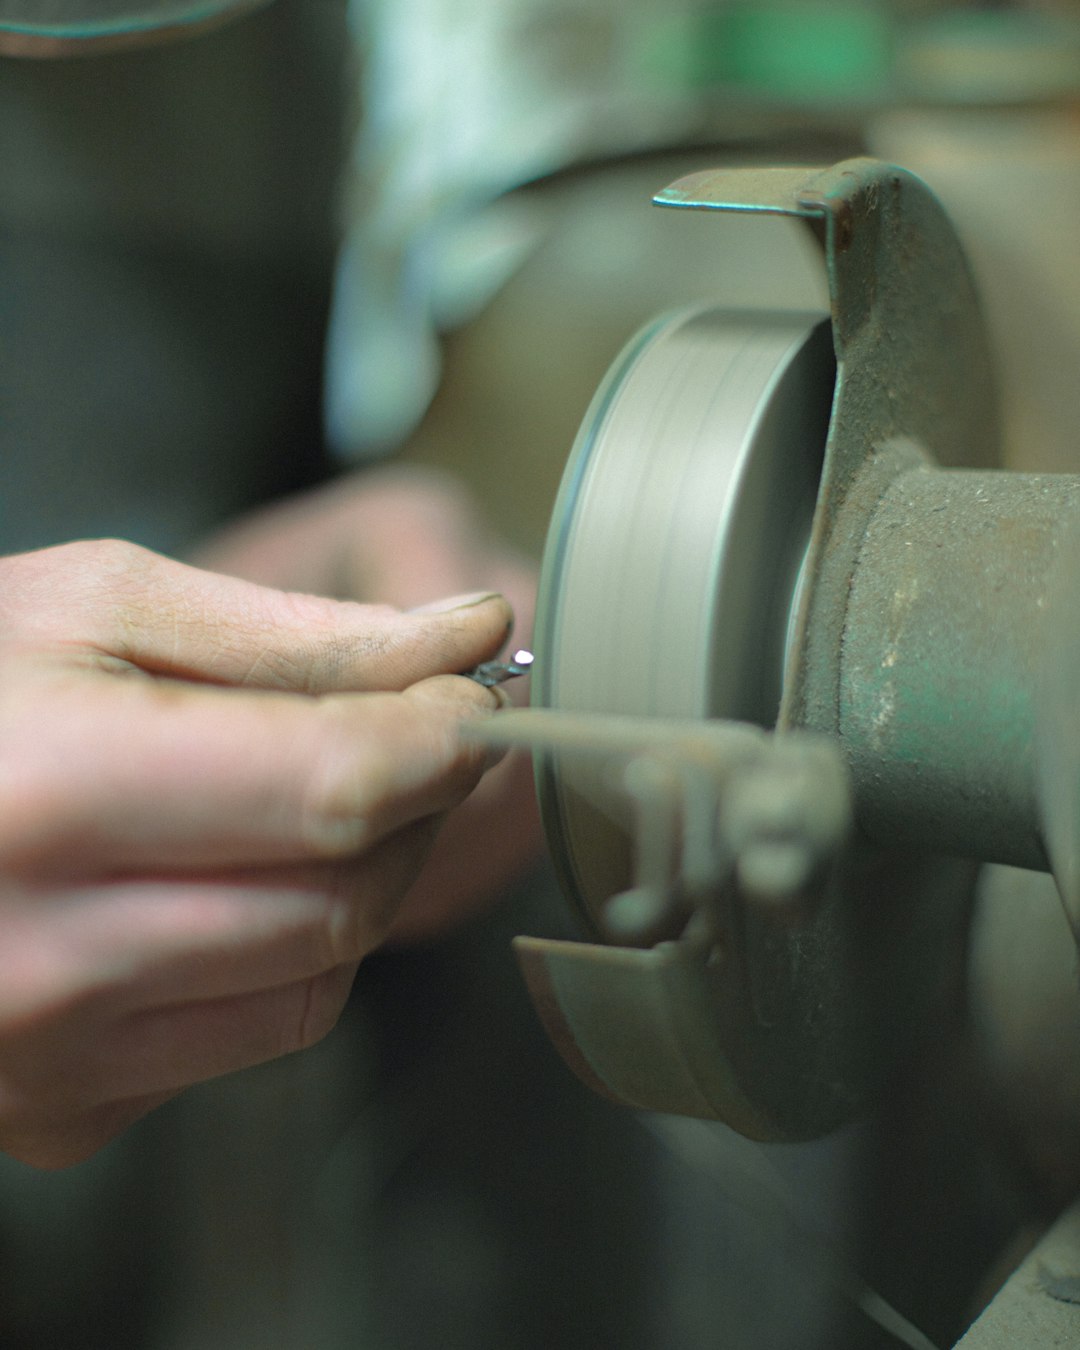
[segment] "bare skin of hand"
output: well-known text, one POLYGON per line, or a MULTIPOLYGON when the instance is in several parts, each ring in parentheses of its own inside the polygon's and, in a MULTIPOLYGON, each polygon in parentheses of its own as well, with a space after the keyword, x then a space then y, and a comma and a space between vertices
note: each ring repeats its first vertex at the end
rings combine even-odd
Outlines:
POLYGON ((71 545, 0 559, 0 1149, 40 1167, 64 1166, 86 1157, 146 1112, 191 1084, 310 1045, 331 1029, 343 1006, 358 962, 384 939, 446 812, 468 796, 487 766, 484 752, 458 735, 461 722, 493 713, 498 697, 454 673, 492 657, 508 633, 512 613, 501 596, 473 597, 423 615, 280 592, 175 563, 127 544, 107 541, 71 545))
MULTIPOLYGON (((529 646, 535 597, 535 568, 490 533, 464 488, 451 477, 428 470, 394 467, 363 471, 253 516, 228 529, 199 554, 199 561, 215 569, 268 585, 293 587, 354 600, 376 599, 406 608, 420 605, 441 594, 490 583, 509 599, 516 614, 515 645, 529 646)), ((435 936, 486 906, 541 852, 542 840, 529 755, 519 751, 509 755, 449 817, 425 869, 403 903, 388 938, 400 944, 435 936)), ((516 680, 503 687, 513 702, 527 702, 528 681, 516 680)))

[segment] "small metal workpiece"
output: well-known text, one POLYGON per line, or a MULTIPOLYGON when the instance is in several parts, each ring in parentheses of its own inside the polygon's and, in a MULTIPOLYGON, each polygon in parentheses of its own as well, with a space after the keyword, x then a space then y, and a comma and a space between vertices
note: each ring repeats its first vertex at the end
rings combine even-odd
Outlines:
POLYGON ((533 653, 525 649, 521 649, 515 652, 511 661, 505 663, 494 661, 482 663, 472 670, 465 673, 467 677, 486 687, 493 687, 513 678, 528 674, 534 659, 533 653))

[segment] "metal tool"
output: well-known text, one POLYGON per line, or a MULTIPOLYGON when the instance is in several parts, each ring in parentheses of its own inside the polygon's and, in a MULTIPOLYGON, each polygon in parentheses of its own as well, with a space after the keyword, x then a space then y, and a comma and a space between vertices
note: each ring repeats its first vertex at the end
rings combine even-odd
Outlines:
POLYGON ((1080 811, 1074 810, 1080 741, 1073 689, 1076 573, 1054 580, 1080 531, 1080 478, 994 472, 998 442, 989 346, 965 258, 941 207, 923 183, 896 167, 859 159, 822 171, 775 169, 693 174, 657 196, 669 208, 789 214, 805 220, 823 244, 832 315, 736 314, 700 309, 658 319, 628 347, 597 394, 567 466, 544 556, 532 712, 505 714, 478 734, 533 746, 548 846, 591 941, 517 941, 525 976, 551 1036, 582 1079, 635 1106, 719 1118, 756 1137, 801 1138, 824 1132, 867 1106, 894 1064, 937 1017, 980 860, 1054 869, 1074 917, 1080 915, 1080 811))
POLYGON ((525 649, 519 649, 514 654, 511 661, 504 663, 493 661, 483 663, 466 673, 467 677, 486 687, 494 687, 514 678, 529 674, 534 658, 533 653, 525 649))

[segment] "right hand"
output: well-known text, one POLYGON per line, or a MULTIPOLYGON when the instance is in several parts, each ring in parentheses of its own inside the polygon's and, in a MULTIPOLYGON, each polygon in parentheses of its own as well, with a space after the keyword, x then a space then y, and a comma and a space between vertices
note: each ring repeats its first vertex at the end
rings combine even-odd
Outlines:
POLYGON ((426 856, 441 815, 468 795, 486 768, 486 752, 456 735, 461 720, 494 712, 499 696, 453 674, 494 656, 509 630, 511 611, 497 595, 418 614, 281 592, 177 564, 129 544, 107 541, 69 545, 0 559, 0 1148, 36 1166, 64 1166, 88 1156, 137 1118, 190 1084, 311 1045, 333 1026, 344 1004, 358 962, 382 940, 426 856))
MULTIPOLYGON (((264 585, 302 590, 359 601, 375 598, 408 609, 448 590, 464 591, 484 582, 511 600, 515 615, 515 644, 530 645, 536 585, 535 569, 489 529, 470 493, 458 479, 432 470, 390 465, 344 475, 310 492, 277 502, 229 525, 200 550, 199 564, 264 585)), ((513 750, 448 819, 426 866, 400 908, 388 940, 392 944, 431 940, 491 906, 542 852, 542 836, 529 752, 513 750)), ((502 690, 510 702, 528 702, 528 680, 512 680, 502 690)))

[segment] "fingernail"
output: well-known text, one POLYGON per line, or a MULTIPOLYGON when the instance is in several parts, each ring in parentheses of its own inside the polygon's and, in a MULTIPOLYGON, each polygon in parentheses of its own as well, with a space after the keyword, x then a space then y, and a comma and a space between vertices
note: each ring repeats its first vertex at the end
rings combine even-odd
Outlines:
POLYGON ((455 610, 473 607, 493 599, 500 598, 500 593, 488 591, 478 591, 436 600, 410 609, 408 613, 419 614, 432 614, 443 613, 455 610))

